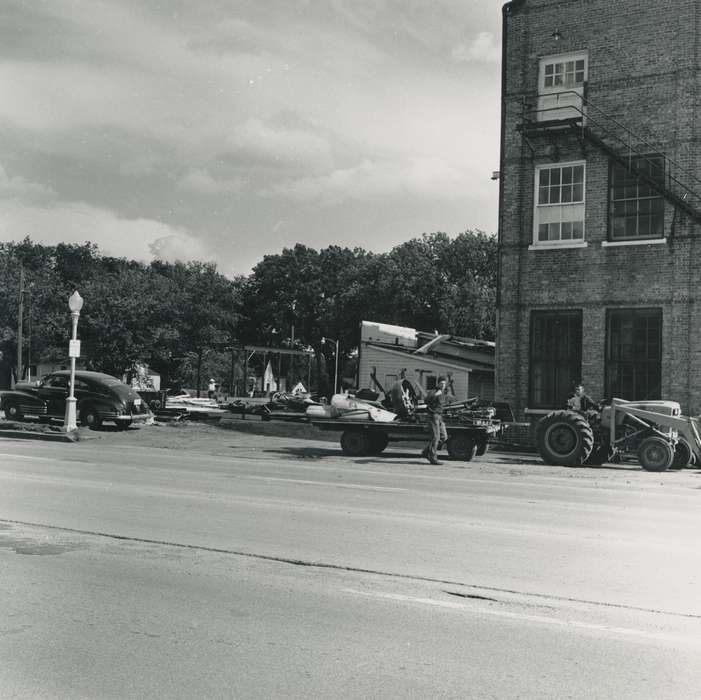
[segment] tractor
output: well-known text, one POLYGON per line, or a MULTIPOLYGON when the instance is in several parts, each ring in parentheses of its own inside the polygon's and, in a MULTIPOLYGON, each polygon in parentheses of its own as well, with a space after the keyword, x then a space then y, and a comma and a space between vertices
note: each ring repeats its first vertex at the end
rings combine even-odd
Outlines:
POLYGON ((567 466, 600 465, 608 461, 619 461, 623 454, 635 454, 644 470, 658 472, 673 468, 681 468, 701 462, 700 419, 683 416, 679 403, 671 401, 645 401, 633 402, 615 398, 608 404, 601 403, 596 410, 581 411, 565 410, 553 411, 541 419, 536 428, 536 444, 542 459, 549 464, 567 466))

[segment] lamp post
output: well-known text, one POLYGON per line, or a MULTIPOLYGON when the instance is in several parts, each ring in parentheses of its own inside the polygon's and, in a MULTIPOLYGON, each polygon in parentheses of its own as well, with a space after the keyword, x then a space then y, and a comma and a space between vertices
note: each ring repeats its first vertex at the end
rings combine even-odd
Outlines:
POLYGON ((71 312, 72 330, 71 340, 69 344, 69 355, 71 362, 70 384, 69 395, 66 401, 66 406, 64 422, 64 431, 69 432, 77 429, 76 414, 76 399, 74 394, 75 374, 75 359, 80 356, 80 342, 77 338, 77 330, 78 320, 83 304, 83 299, 76 289, 69 299, 69 308, 71 312))
POLYGON ((326 337, 322 337, 322 343, 331 342, 335 342, 335 363, 334 386, 334 394, 338 393, 337 392, 338 369, 338 365, 339 341, 332 338, 326 337))

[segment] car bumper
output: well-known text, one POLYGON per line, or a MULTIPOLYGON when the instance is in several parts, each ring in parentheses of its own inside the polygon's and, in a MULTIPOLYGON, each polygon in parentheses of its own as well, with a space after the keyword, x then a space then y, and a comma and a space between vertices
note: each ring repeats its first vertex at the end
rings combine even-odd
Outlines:
POLYGON ((154 416, 151 412, 147 414, 126 414, 117 416, 109 419, 115 421, 115 423, 122 424, 137 424, 150 425, 154 423, 154 416))

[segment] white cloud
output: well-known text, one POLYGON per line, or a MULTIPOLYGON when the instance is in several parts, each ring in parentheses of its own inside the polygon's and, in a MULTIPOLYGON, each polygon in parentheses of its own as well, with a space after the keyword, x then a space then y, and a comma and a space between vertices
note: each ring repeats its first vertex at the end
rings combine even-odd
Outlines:
POLYGON ((18 199, 52 196, 54 191, 43 185, 29 181, 19 176, 8 176, 4 167, 0 164, 0 198, 20 198, 18 199))
POLYGON ((206 169, 200 168, 196 168, 191 170, 179 181, 178 186, 182 189, 210 195, 223 194, 229 193, 234 194, 238 194, 242 192, 245 185, 244 178, 215 179, 206 169))
POLYGON ((185 262, 192 260, 203 261, 212 261, 214 257, 213 253, 206 248, 201 242, 186 234, 182 233, 180 234, 170 234, 160 237, 149 244, 149 249, 155 258, 170 262, 180 261, 185 262))
POLYGON ((249 155, 254 155, 259 159, 270 162, 304 164, 314 167, 327 166, 331 161, 329 144, 322 136, 309 130, 272 126, 257 119, 248 119, 229 134, 226 140, 226 148, 236 152, 242 152, 249 155))
POLYGON ((460 43, 454 46, 452 50, 452 57, 457 62, 473 62, 496 63, 500 62, 501 58, 501 47, 497 42, 495 36, 489 32, 481 32, 468 43, 460 43))
POLYGON ((449 199, 466 195, 472 178, 468 170, 457 167, 438 157, 419 157, 400 161, 378 161, 366 160, 352 168, 335 170, 323 176, 289 180, 267 189, 260 194, 269 197, 284 197, 295 201, 308 202, 313 201, 329 206, 349 200, 375 200, 380 198, 403 196, 449 199))
POLYGON ((110 211, 82 203, 56 203, 41 207, 8 199, 0 204, 0 240, 20 240, 27 236, 36 242, 52 246, 61 242, 82 244, 88 241, 97 244, 103 254, 148 262, 154 258, 154 251, 163 251, 166 260, 184 259, 182 255, 192 255, 189 259, 213 260, 216 256, 186 231, 155 220, 142 218, 128 219, 120 217, 110 211))

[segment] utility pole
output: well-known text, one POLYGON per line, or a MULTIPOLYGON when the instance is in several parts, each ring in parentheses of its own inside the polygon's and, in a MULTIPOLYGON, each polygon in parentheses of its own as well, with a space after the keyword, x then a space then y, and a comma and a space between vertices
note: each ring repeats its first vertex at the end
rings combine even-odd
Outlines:
POLYGON ((19 299, 18 322, 17 345, 17 381, 21 381, 22 377, 23 342, 23 317, 24 295, 24 270, 23 266, 20 266, 20 280, 19 299))

